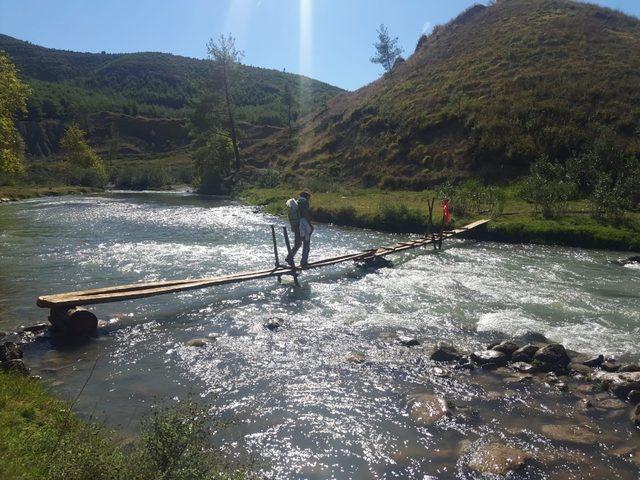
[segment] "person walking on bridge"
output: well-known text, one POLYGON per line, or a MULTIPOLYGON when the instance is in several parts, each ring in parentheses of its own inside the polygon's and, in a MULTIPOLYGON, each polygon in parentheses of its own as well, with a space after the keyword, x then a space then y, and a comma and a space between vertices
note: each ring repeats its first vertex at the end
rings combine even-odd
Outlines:
POLYGON ((295 256, 302 245, 302 254, 300 266, 304 268, 308 265, 308 261, 310 249, 310 237, 314 230, 310 220, 310 202, 311 194, 303 190, 300 194, 298 199, 289 199, 286 204, 288 209, 288 213, 291 229, 294 234, 294 244, 290 253, 285 260, 291 267, 295 266, 295 256))

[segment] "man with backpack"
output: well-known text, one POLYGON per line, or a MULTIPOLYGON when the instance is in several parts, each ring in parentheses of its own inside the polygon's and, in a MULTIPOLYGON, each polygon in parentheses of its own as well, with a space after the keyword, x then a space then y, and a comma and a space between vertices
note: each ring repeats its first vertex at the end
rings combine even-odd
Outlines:
POLYGON ((291 229, 294 234, 294 244, 290 253, 285 260, 291 267, 295 266, 294 257, 302 245, 302 254, 300 266, 304 268, 308 265, 308 260, 310 248, 310 237, 314 230, 309 217, 309 202, 311 197, 310 193, 303 191, 297 200, 292 198, 286 202, 291 229))

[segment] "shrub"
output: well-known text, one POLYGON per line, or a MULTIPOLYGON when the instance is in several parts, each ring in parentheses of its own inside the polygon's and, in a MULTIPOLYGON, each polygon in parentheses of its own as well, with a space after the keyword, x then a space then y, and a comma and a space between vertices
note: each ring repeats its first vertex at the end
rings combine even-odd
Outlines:
POLYGON ((273 169, 266 169, 262 170, 256 179, 255 184, 258 188, 274 188, 278 186, 282 183, 282 175, 277 170, 273 169))
POLYGON ((522 186, 520 194, 523 199, 533 204, 537 213, 541 213, 544 218, 553 218, 565 211, 568 200, 574 196, 576 191, 575 184, 566 177, 566 173, 564 167, 558 163, 551 162, 547 156, 543 156, 531 166, 531 173, 525 180, 522 186))
POLYGON ((385 204, 380 205, 376 219, 376 224, 380 226, 384 231, 399 232, 413 231, 415 232, 426 230, 426 219, 420 211, 410 208, 403 204, 399 205, 385 204))

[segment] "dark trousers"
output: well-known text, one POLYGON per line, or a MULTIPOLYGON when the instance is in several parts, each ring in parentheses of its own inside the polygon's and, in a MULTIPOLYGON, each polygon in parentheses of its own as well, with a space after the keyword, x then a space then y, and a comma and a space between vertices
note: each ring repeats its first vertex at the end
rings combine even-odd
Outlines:
POLYGON ((300 230, 299 226, 293 226, 291 227, 294 234, 294 244, 291 251, 290 255, 287 257, 287 261, 293 261, 295 256, 302 245, 302 251, 301 264, 307 264, 310 250, 310 239, 303 239, 300 234, 300 230))

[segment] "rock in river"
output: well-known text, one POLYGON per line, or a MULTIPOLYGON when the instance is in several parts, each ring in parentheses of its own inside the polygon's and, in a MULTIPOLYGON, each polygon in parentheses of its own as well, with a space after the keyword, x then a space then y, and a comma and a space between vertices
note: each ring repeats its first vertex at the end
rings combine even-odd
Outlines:
POLYGON ((442 362, 458 361, 462 358, 462 354, 453 346, 440 341, 434 348, 430 356, 431 360, 442 362))
POLYGON ((482 350, 471 353, 471 358, 474 362, 481 366, 490 364, 497 366, 503 366, 507 364, 508 358, 504 353, 494 350, 482 350))
POLYGON ((415 337, 404 335, 400 335, 399 337, 398 335, 398 340, 401 345, 409 347, 414 346, 420 345, 420 343, 415 337))
POLYGON ((277 330, 284 325, 284 320, 280 318, 276 317, 272 317, 274 318, 269 318, 264 324, 264 326, 268 329, 272 331, 276 331, 277 330))
POLYGON ((431 425, 440 419, 449 414, 449 410, 446 401, 441 397, 434 394, 423 393, 409 395, 410 411, 410 417, 417 423, 425 425, 431 425))
POLYGON ((640 390, 640 372, 609 372, 599 371, 592 374, 592 379, 601 383, 604 388, 608 390, 619 398, 626 399, 630 392, 634 390, 640 390))
POLYGON ((207 338, 196 338, 188 341, 184 344, 190 347, 195 347, 200 348, 212 343, 212 340, 207 338))
POLYGON ((511 357, 512 361, 517 362, 531 362, 535 354, 540 348, 532 344, 528 344, 513 352, 511 357))
POLYGON ((549 424, 541 426, 542 433, 549 438, 556 441, 572 443, 584 445, 591 445, 597 443, 600 439, 599 435, 593 432, 587 428, 581 425, 569 424, 549 424))
POLYGON ((630 416, 631 420, 636 426, 640 426, 640 403, 633 408, 633 409, 630 416))
POLYGON ((570 363, 570 359, 563 345, 559 344, 549 344, 539 349, 534 355, 534 360, 539 363, 542 370, 547 371, 555 370, 564 367, 570 363))
POLYGON ((504 341, 492 347, 492 351, 493 350, 504 353, 507 357, 511 358, 513 353, 519 349, 518 345, 513 342, 509 341, 504 341))
POLYGON ((532 457, 525 452, 497 442, 475 448, 471 455, 468 464, 470 469, 483 474, 498 475, 504 476, 512 472, 520 470, 532 457))

